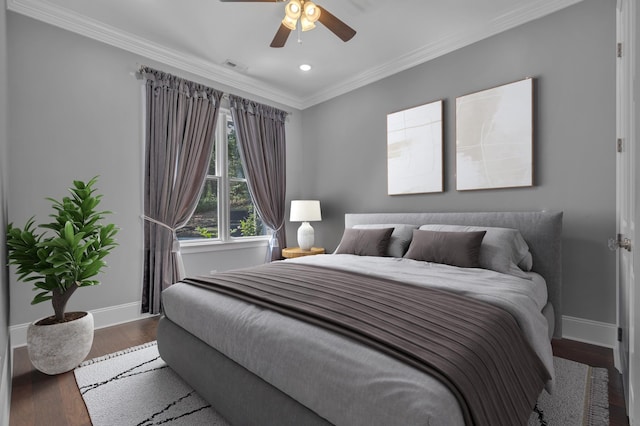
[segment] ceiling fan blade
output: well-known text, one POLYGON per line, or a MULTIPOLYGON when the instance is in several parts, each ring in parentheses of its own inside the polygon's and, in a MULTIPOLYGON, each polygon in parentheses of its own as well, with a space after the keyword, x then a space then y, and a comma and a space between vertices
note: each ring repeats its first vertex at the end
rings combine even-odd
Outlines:
POLYGON ((320 22, 337 36, 345 42, 349 41, 356 33, 356 31, 322 7, 317 6, 321 12, 319 19, 320 22))
POLYGON ((284 46, 287 40, 291 30, 285 26, 286 25, 281 24, 272 41, 269 47, 276 48, 280 48, 284 46))

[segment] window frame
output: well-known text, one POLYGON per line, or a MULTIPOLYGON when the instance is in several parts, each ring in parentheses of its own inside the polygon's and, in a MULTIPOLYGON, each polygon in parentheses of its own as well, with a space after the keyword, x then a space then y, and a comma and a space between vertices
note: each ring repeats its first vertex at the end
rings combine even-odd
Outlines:
POLYGON ((227 124, 230 118, 232 120, 231 111, 227 108, 221 107, 218 113, 218 120, 216 124, 214 142, 216 175, 207 174, 205 180, 213 180, 217 182, 218 200, 217 206, 218 224, 218 238, 192 238, 179 241, 181 249, 186 248, 182 253, 188 253, 208 251, 217 251, 213 246, 224 246, 235 245, 238 249, 242 246, 259 246, 266 245, 271 237, 271 231, 267 227, 265 235, 238 237, 231 236, 230 197, 230 191, 231 183, 238 182, 246 182, 246 178, 229 177, 229 164, 227 130, 227 124))

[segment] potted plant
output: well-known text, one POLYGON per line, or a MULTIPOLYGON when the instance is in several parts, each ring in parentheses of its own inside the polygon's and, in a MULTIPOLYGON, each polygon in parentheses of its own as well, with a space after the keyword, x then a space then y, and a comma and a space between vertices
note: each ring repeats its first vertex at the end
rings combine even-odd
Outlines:
POLYGON ((89 353, 93 340, 93 317, 90 312, 66 312, 66 304, 77 288, 100 284, 95 278, 106 265, 105 258, 116 245, 114 237, 118 230, 113 224, 105 225, 101 223, 108 211, 96 211, 102 195, 95 195, 96 176, 88 182, 75 181, 69 190, 71 194, 60 201, 50 198, 55 213, 50 215, 53 222, 34 226, 34 217, 30 218, 22 229, 8 224, 7 239, 9 264, 17 266, 17 280, 33 284, 36 294, 30 304, 36 304, 51 300, 54 312, 53 316, 41 319, 29 325, 27 332, 27 343, 30 360, 37 369, 48 374, 58 374, 75 368, 89 353))

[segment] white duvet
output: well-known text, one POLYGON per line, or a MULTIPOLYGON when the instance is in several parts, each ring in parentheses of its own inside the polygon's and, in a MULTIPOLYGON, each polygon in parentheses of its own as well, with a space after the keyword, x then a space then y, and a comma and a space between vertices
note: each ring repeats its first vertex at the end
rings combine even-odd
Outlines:
MULTIPOLYGON (((462 416, 455 397, 437 380, 388 356, 343 336, 253 305, 199 287, 178 283, 163 292, 165 316, 219 351, 311 409, 335 425, 386 425, 463 425, 462 416)), ((541 311, 547 300, 545 281, 534 273, 531 280, 480 269, 465 269, 398 258, 363 257, 350 255, 320 255, 293 259, 285 261, 345 269, 438 288, 444 288, 497 305, 512 313, 522 328, 526 337, 553 377, 553 362, 546 321, 541 311)))

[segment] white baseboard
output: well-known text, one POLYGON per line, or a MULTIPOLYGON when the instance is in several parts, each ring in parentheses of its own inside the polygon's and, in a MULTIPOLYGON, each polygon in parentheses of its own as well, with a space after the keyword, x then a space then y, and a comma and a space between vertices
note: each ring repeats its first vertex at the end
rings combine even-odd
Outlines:
MULTIPOLYGON (((141 314, 140 311, 141 302, 134 302, 110 307, 90 310, 94 317, 95 328, 98 329, 153 316, 149 314, 141 314)), ((12 348, 20 347, 26 345, 26 340, 27 330, 29 323, 10 326, 9 328, 11 339, 12 348)))
POLYGON ((3 353, 0 357, 0 425, 9 425, 9 415, 11 395, 11 374, 12 370, 11 365, 11 352, 9 346, 9 341, 5 348, 0 348, 3 353))
POLYGON ((617 325, 568 316, 562 316, 563 338, 615 349, 617 341, 617 325))
POLYGON ((623 371, 622 370, 622 366, 621 368, 622 363, 620 355, 620 342, 615 341, 617 342, 613 350, 614 352, 614 366, 617 370, 619 372, 623 371))

